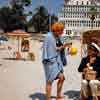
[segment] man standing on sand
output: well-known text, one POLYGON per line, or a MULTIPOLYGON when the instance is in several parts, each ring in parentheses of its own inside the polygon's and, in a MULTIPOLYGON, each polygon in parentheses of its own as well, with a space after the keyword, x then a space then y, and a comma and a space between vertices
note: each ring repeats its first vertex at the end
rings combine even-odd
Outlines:
POLYGON ((46 78, 46 100, 51 100, 51 94, 52 84, 54 80, 58 79, 57 88, 57 97, 55 98, 60 99, 64 97, 61 94, 62 87, 65 79, 63 71, 63 65, 61 59, 60 52, 61 50, 66 48, 67 44, 62 45, 59 47, 56 46, 56 39, 60 37, 58 36, 61 36, 63 32, 64 27, 62 23, 58 22, 56 22, 52 25, 51 30, 52 28, 52 32, 48 32, 46 36, 45 37, 43 44, 43 54, 42 61, 44 66, 46 78))

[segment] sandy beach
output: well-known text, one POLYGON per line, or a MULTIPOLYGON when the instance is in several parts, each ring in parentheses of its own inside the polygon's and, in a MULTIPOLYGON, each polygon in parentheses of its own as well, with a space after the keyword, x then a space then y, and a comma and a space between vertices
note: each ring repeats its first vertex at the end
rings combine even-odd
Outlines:
MULTIPOLYGON (((41 61, 41 50, 42 42, 40 42, 36 40, 30 40, 30 47, 31 47, 30 51, 35 53, 36 59, 35 61, 23 60, 15 60, 7 59, 13 57, 13 52, 17 50, 17 40, 14 40, 10 39, 7 44, 5 42, 5 45, 9 45, 12 46, 12 50, 8 50, 6 46, 5 49, 0 49, 0 100, 46 100, 44 99, 45 95, 45 79, 43 67, 41 61)), ((81 74, 78 73, 77 70, 78 67, 81 59, 80 52, 80 41, 74 40, 72 45, 78 48, 78 53, 74 56, 67 55, 68 63, 68 65, 64 67, 64 71, 66 79, 64 84, 62 93, 66 96, 65 97, 63 100, 78 100, 79 96, 81 81, 81 74)), ((53 85, 52 96, 53 96, 52 100, 57 100, 55 99, 56 93, 56 80, 53 85)), ((27 53, 22 53, 22 56, 26 58, 27 60, 27 53)))

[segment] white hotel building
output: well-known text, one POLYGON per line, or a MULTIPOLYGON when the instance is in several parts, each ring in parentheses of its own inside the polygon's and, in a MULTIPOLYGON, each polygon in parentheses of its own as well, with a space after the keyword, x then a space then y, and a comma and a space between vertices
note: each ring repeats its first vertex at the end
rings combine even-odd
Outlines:
MULTIPOLYGON (((91 28, 91 20, 89 14, 90 8, 94 5, 92 4, 94 3, 89 0, 66 0, 67 2, 58 9, 58 15, 59 21, 61 21, 65 26, 65 30, 66 34, 68 34, 73 33, 71 32, 77 33, 81 31, 86 28, 87 29, 91 28)), ((100 26, 100 14, 97 14, 93 23, 93 28, 99 28, 100 26)), ((96 8, 99 13, 100 11, 100 6, 98 2, 95 7, 96 8)))

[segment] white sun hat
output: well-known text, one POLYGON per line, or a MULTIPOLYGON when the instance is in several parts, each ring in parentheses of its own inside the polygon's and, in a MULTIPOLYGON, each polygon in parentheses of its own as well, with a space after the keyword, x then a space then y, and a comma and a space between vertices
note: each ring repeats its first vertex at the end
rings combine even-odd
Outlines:
POLYGON ((96 43, 92 42, 91 45, 93 47, 99 52, 100 52, 100 48, 96 43))

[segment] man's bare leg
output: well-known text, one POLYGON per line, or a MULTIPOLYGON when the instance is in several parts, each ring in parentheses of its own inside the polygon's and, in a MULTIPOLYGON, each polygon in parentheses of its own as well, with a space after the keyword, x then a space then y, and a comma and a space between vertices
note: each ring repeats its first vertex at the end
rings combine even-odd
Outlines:
POLYGON ((59 81, 58 79, 57 88, 57 99, 60 99, 65 97, 61 95, 61 92, 62 88, 65 78, 63 73, 60 73, 58 77, 59 81))
POLYGON ((47 82, 46 85, 46 100, 51 100, 51 94, 52 82, 47 82))

